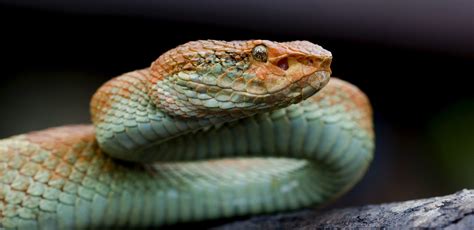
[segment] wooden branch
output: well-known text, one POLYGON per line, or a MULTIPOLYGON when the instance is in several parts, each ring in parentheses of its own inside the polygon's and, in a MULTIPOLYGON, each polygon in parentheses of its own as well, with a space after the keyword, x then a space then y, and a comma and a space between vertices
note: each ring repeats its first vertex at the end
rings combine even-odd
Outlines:
POLYGON ((229 224, 222 225, 215 228, 220 230, 253 229, 318 229, 323 228, 327 229, 340 228, 381 228, 396 229, 419 228, 454 229, 474 229, 474 190, 463 190, 453 194, 441 197, 436 197, 424 199, 376 205, 371 205, 359 207, 352 207, 321 212, 309 210, 286 214, 256 217, 247 220, 234 222, 229 224))

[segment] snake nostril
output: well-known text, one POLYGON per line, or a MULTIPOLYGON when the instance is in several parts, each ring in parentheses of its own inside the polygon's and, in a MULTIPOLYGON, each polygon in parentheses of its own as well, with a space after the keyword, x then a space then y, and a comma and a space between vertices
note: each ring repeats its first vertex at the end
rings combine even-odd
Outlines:
POLYGON ((289 68, 288 59, 288 57, 287 59, 286 57, 278 61, 277 66, 282 69, 285 70, 287 70, 289 68))

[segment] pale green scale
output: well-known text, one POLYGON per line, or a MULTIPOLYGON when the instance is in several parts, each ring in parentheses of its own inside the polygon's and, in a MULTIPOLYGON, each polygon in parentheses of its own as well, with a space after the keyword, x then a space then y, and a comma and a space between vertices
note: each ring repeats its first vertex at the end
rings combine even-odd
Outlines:
POLYGON ((136 190, 132 192, 132 204, 129 216, 130 219, 129 224, 130 227, 134 227, 139 226, 142 219, 142 216, 141 211, 143 210, 145 201, 144 202, 143 190, 139 189, 134 189, 136 190))
MULTIPOLYGON (((91 206, 92 204, 91 213, 91 222, 92 226, 97 227, 101 226, 102 222, 103 222, 104 218, 107 218, 106 213, 108 206, 108 200, 104 197, 98 194, 97 194, 93 197, 92 201, 91 206)), ((110 225, 110 223, 109 223, 105 225, 110 225)))
MULTIPOLYGON (((318 178, 317 184, 318 186, 313 190, 317 193, 322 197, 322 200, 325 200, 334 195, 334 191, 333 190, 334 188, 341 189, 339 188, 338 188, 338 184, 336 176, 329 173, 318 172, 314 170, 307 175, 309 175, 314 174, 310 177, 313 178, 318 178), (328 181, 328 178, 330 178, 330 181, 328 181)), ((321 167, 319 167, 319 169, 330 170, 329 168, 321 167)))
POLYGON ((36 221, 32 220, 27 220, 19 218, 15 218, 17 219, 13 220, 19 223, 17 224, 23 227, 23 225, 25 229, 37 229, 38 227, 38 225, 36 221))
POLYGON ((274 135, 273 128, 270 118, 264 115, 257 115, 257 121, 260 127, 259 128, 260 132, 262 136, 263 137, 261 141, 262 145, 262 153, 265 155, 274 155, 275 151, 274 135))
POLYGON ((332 150, 331 154, 328 154, 324 161, 327 164, 333 164, 333 163, 341 158, 343 153, 346 151, 350 144, 351 140, 351 138, 346 138, 350 135, 349 131, 345 130, 341 130, 338 137, 337 136, 336 141, 332 150))
POLYGON ((167 152, 170 152, 170 159, 173 161, 175 161, 180 158, 180 156, 184 155, 186 148, 187 143, 184 142, 184 139, 179 139, 176 143, 175 148, 172 148, 169 143, 166 144, 166 148, 171 149, 167 152))
POLYGON ((18 210, 19 216, 20 218, 25 219, 34 219, 35 215, 33 210, 26 208, 21 208, 18 210))
POLYGON ((235 148, 235 152, 239 153, 243 153, 243 156, 247 155, 249 151, 248 140, 245 135, 245 127, 243 127, 243 125, 239 123, 235 123, 237 124, 233 125, 231 134, 232 134, 235 143, 234 148, 235 148))
MULTIPOLYGON (((367 163, 365 157, 361 152, 366 151, 367 151, 367 149, 361 148, 361 150, 360 148, 356 154, 354 154, 353 161, 360 165, 360 164, 364 164, 367 163)), ((341 169, 340 174, 351 173, 351 171, 354 171, 354 167, 357 167, 351 164, 346 164, 342 170, 341 169)))
POLYGON ((342 169, 346 166, 350 164, 351 164, 352 160, 355 158, 357 153, 358 153, 359 149, 365 150, 362 146, 361 141, 355 138, 352 138, 352 142, 350 146, 341 159, 334 164, 338 169, 342 169))
POLYGON ((77 198, 74 207, 75 207, 74 214, 75 225, 83 224, 87 224, 87 226, 90 222, 91 204, 91 202, 83 199, 77 198))
POLYGON ((247 213, 249 213, 251 205, 251 200, 246 196, 249 194, 249 190, 252 186, 251 184, 247 184, 242 181, 244 180, 239 180, 239 185, 235 191, 236 195, 236 197, 234 201, 237 205, 237 211, 238 215, 243 215, 247 213))
MULTIPOLYGON (((232 187, 227 184, 223 184, 222 189, 222 191, 220 195, 220 199, 223 201, 229 201, 233 200, 233 196, 231 188, 232 187)), ((232 216, 233 212, 233 206, 232 202, 221 202, 221 204, 220 211, 222 212, 222 216, 227 217, 228 217, 232 216)))
POLYGON ((60 191, 54 188, 46 188, 46 190, 44 194, 43 195, 44 198, 46 199, 53 200, 57 200, 59 197, 60 191))
POLYGON ((324 197, 324 191, 322 190, 324 189, 319 186, 320 182, 316 183, 314 182, 314 178, 319 178, 315 175, 314 170, 310 172, 309 171, 309 176, 305 177, 302 183, 304 186, 305 193, 307 194, 307 197, 310 202, 324 203, 324 200, 329 197, 324 197))
POLYGON ((161 118, 157 119, 152 119, 150 120, 150 124, 152 129, 159 137, 164 138, 171 134, 164 128, 164 124, 161 121, 165 119, 166 118, 161 118))
POLYGON ((234 139, 230 130, 226 128, 223 128, 219 133, 215 132, 214 133, 215 135, 213 136, 219 139, 219 144, 221 147, 221 156, 225 156, 229 157, 232 156, 234 148, 236 147, 235 139, 234 139))
POLYGON ((126 132, 130 139, 134 142, 139 145, 145 145, 151 142, 140 132, 140 131, 136 122, 133 123, 135 124, 131 127, 126 128, 126 132))
POLYGON ((286 114, 275 119, 272 115, 272 123, 273 131, 271 132, 275 132, 276 140, 274 140, 277 155, 283 155, 290 154, 292 153, 288 151, 290 142, 289 141, 291 137, 290 135, 291 133, 291 125, 289 119, 286 115, 286 114))
MULTIPOLYGON (((212 159, 215 158, 219 157, 222 151, 221 148, 221 143, 218 141, 214 141, 212 142, 208 140, 206 144, 208 145, 208 158, 212 159)), ((208 132, 215 132, 215 130, 213 129, 208 132)), ((192 143, 193 144, 195 144, 194 140, 192 143)), ((183 144, 185 144, 184 142, 183 144)), ((184 153, 183 155, 185 155, 184 153)), ((212 134, 211 135, 212 137, 212 134)))
POLYGON ((183 142, 187 144, 184 145, 186 146, 185 150, 185 154, 179 156, 178 158, 181 159, 181 158, 188 159, 192 159, 196 154, 196 139, 191 135, 187 135, 189 136, 186 136, 183 142))
POLYGON ((248 145, 248 150, 249 155, 256 155, 262 152, 261 142, 259 141, 261 135, 260 130, 253 116, 250 118, 246 119, 242 122, 242 126, 245 130, 244 136, 248 145))
POLYGON ((289 119, 291 119, 291 131, 289 145, 290 143, 289 152, 296 154, 294 155, 301 155, 304 144, 304 142, 305 136, 307 132, 307 128, 308 124, 306 120, 303 116, 299 115, 289 119))
POLYGON ((128 150, 133 149, 135 145, 135 141, 134 143, 132 139, 130 139, 130 138, 124 130, 123 132, 115 133, 115 137, 119 144, 123 147, 128 150))
POLYGON ((312 177, 306 176, 308 177, 303 177, 300 184, 299 183, 301 190, 302 194, 298 197, 300 198, 303 205, 310 205, 312 202, 316 201, 320 201, 320 199, 318 196, 317 189, 314 188, 316 183, 310 179, 312 179, 312 177))
MULTIPOLYGON (((206 159, 207 151, 207 145, 205 144, 198 144, 196 147, 197 150, 196 155, 196 159, 206 159)), ((206 143, 206 137, 205 137, 201 135, 197 135, 195 138, 197 143, 206 143)))
POLYGON ((271 210, 275 210, 276 209, 275 204, 276 198, 275 200, 273 196, 264 196, 263 194, 272 194, 272 189, 275 189, 271 179, 269 180, 263 181, 261 182, 262 187, 261 191, 263 199, 262 201, 263 205, 263 208, 264 212, 271 212, 271 210))
POLYGON ((7 200, 11 201, 11 204, 19 204, 21 202, 24 195, 24 193, 20 191, 10 190, 6 193, 5 198, 5 199, 9 199, 7 200))
POLYGON ((164 195, 165 191, 164 190, 164 186, 158 186, 154 196, 152 196, 153 205, 154 209, 153 216, 153 225, 157 226, 161 225, 165 223, 165 212, 166 200, 164 195))
MULTIPOLYGON (((30 209, 34 209, 38 207, 39 205, 40 199, 41 198, 32 196, 29 196, 25 197, 25 200, 23 200, 22 205, 30 209)), ((6 190, 5 192, 7 192, 6 190)))
POLYGON ((54 212, 56 210, 57 202, 55 201, 50 201, 45 199, 40 201, 40 209, 43 211, 50 212, 54 212))
POLYGON ((242 73, 242 77, 246 80, 247 80, 247 81, 256 77, 256 75, 254 74, 244 73, 243 75, 242 73))
POLYGON ((248 202, 248 208, 249 208, 248 212, 251 214, 255 214, 260 213, 261 208, 260 205, 260 199, 261 199, 258 193, 259 191, 259 187, 254 185, 253 182, 247 185, 246 195, 248 202))
MULTIPOLYGON (((304 155, 309 157, 313 154, 316 147, 320 144, 320 140, 323 133, 323 125, 322 121, 318 120, 310 120, 308 121, 309 125, 307 131, 306 137, 303 143, 303 151, 304 155)), ((315 112, 313 111, 314 112, 309 112, 310 115, 315 112)))
POLYGON ((153 221, 154 205, 151 201, 152 201, 152 197, 153 195, 150 188, 150 190, 145 191, 144 190, 142 195, 143 197, 144 202, 143 204, 143 208, 141 208, 141 216, 138 218, 141 219, 141 225, 144 226, 149 226, 152 222, 153 221))
POLYGON ((179 210, 180 210, 178 215, 179 217, 179 221, 185 221, 191 219, 192 219, 192 211, 189 207, 189 205, 193 206, 193 197, 190 196, 189 189, 186 190, 181 192, 180 195, 179 206, 180 204, 179 210))
POLYGON ((334 147, 337 140, 338 135, 340 132, 340 127, 334 124, 325 124, 325 128, 324 129, 325 135, 323 135, 318 146, 315 151, 317 152, 316 158, 319 160, 324 160, 328 155, 332 153, 332 148, 334 147))
POLYGON ((165 210, 166 212, 165 218, 167 223, 172 224, 177 222, 179 218, 179 193, 173 185, 171 182, 169 185, 169 189, 166 189, 165 195, 164 199, 167 201, 167 205, 165 210))
MULTIPOLYGON (((17 171, 8 171, 0 178, 0 182, 6 184, 11 184, 16 177, 17 177, 18 173, 17 171)), ((8 168, 4 166, 2 170, 6 170, 8 168)), ((4 187, 5 190, 9 189, 9 187, 4 187)), ((12 186, 13 188, 13 185, 12 186)))

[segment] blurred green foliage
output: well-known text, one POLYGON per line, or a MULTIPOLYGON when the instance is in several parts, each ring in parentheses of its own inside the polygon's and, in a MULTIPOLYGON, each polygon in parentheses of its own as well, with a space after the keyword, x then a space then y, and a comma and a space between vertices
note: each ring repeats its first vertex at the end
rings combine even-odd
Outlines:
POLYGON ((470 100, 465 100, 454 104, 445 109, 437 115, 434 118, 430 123, 428 131, 429 143, 429 148, 432 150, 433 156, 425 156, 435 165, 436 175, 442 178, 429 178, 432 180, 440 179, 445 187, 440 189, 448 191, 458 190, 462 188, 474 188, 474 99, 470 100))

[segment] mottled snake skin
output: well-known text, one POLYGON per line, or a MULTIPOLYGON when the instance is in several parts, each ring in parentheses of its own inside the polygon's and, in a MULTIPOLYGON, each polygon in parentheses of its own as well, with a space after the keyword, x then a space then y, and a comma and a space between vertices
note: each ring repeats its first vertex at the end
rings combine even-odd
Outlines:
POLYGON ((92 125, 76 125, 57 127, 15 136, 0 141, 0 226, 9 229, 57 229, 119 227, 152 227, 184 222, 285 211, 317 206, 335 199, 350 189, 364 174, 372 160, 374 147, 371 106, 367 98, 356 86, 330 76, 331 53, 309 42, 301 41, 279 43, 265 40, 235 41, 230 42, 207 40, 185 43, 163 54, 146 69, 126 73, 107 82, 96 92, 91 101, 92 125))

